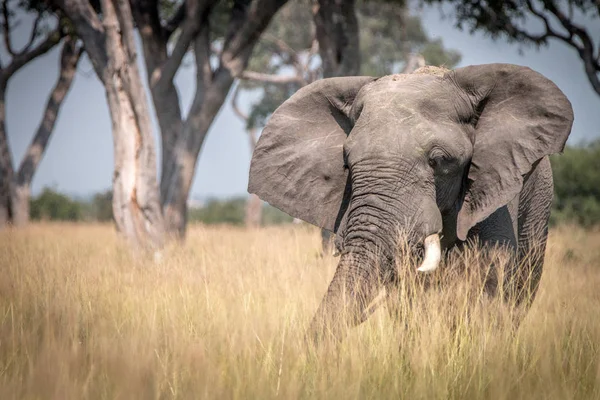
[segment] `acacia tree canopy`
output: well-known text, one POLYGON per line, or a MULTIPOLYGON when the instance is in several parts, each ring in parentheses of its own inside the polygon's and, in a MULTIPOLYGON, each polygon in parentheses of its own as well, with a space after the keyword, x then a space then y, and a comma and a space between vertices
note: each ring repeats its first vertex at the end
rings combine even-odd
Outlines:
POLYGON ((476 1, 463 0, 422 0, 428 4, 449 4, 454 6, 454 15, 456 27, 460 29, 468 29, 471 33, 478 31, 487 33, 494 39, 501 37, 505 38, 509 41, 529 45, 540 46, 547 45, 550 40, 560 41, 576 50, 583 63, 585 72, 594 90, 600 95, 600 43, 599 38, 594 36, 582 21, 587 20, 596 25, 600 24, 600 2, 593 0, 483 0, 476 1))
MULTIPOLYGON (((258 100, 252 103, 246 122, 247 130, 264 126, 270 114, 299 88, 323 76, 320 60, 316 51, 314 26, 309 1, 295 1, 286 5, 275 18, 257 45, 247 71, 243 75, 246 79, 240 83, 242 90, 258 90, 262 92, 258 100)), ((360 75, 380 76, 402 72, 413 55, 420 54, 428 65, 443 65, 452 69, 460 60, 460 55, 457 51, 446 49, 440 39, 431 40, 426 33, 419 16, 410 14, 406 6, 401 1, 360 1, 356 7, 358 22, 360 29, 360 75)))

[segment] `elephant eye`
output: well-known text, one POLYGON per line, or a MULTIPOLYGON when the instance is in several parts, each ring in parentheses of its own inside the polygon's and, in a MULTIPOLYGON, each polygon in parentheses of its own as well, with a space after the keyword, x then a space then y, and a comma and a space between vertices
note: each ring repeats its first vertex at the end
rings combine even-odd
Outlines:
POLYGON ((442 172, 447 172, 448 168, 452 163, 452 159, 449 154, 438 148, 434 148, 430 153, 428 162, 431 167, 442 172))

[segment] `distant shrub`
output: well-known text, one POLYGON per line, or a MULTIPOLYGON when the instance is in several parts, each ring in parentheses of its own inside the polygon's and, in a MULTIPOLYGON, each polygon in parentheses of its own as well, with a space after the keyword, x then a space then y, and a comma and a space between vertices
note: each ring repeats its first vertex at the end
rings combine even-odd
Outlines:
POLYGON ((262 220, 262 225, 276 225, 290 223, 293 221, 293 217, 274 207, 270 205, 265 203, 263 207, 262 220))
POLYGON ((555 155, 551 157, 554 179, 554 191, 553 212, 551 218, 551 224, 567 222, 579 224, 586 227, 600 224, 600 139, 590 143, 566 147, 563 155, 555 155))
POLYGON ((244 223, 246 199, 242 198, 234 198, 225 200, 213 199, 208 200, 206 204, 202 207, 197 208, 193 208, 188 211, 188 220, 191 222, 201 222, 205 224, 218 224, 220 223, 236 225, 243 225, 244 223))
POLYGON ((83 213, 83 206, 78 202, 73 200, 67 196, 56 191, 50 188, 45 188, 41 194, 31 200, 30 207, 30 217, 34 220, 52 220, 75 221, 82 219, 83 213))
MULTIPOLYGON (((243 225, 245 222, 246 204, 247 200, 245 197, 236 197, 229 199, 210 199, 204 206, 192 208, 188 211, 188 218, 190 222, 200 222, 206 224, 220 224, 243 225)), ((262 219, 262 225, 275 225, 287 223, 291 223, 293 218, 279 210, 265 203, 263 206, 262 219)))
POLYGON ((112 190, 106 190, 106 191, 95 194, 89 204, 88 218, 93 220, 98 221, 104 222, 113 220, 112 197, 113 199, 112 190))

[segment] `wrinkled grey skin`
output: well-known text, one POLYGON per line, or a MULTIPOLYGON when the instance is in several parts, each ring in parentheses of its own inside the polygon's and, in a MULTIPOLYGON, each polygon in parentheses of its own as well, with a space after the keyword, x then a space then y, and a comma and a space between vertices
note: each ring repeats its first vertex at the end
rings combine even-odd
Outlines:
POLYGON ((249 191, 291 215, 337 233, 336 244, 341 256, 335 275, 312 323, 314 334, 329 332, 338 338, 343 336, 343 326, 361 323, 367 307, 383 285, 394 281, 393 260, 396 254, 397 227, 410 230, 409 243, 417 250, 427 236, 438 233, 442 236, 442 248, 447 250, 474 236, 484 243, 505 245, 514 252, 517 261, 537 242, 542 253, 514 276, 534 275, 531 292, 535 293, 541 272, 553 189, 552 176, 548 155, 562 151, 571 129, 573 114, 570 102, 552 82, 528 68, 509 64, 490 64, 462 68, 452 71, 428 66, 409 75, 331 78, 318 81, 300 90, 276 110, 262 134, 252 158, 249 191), (343 306, 348 313, 340 313, 343 306))

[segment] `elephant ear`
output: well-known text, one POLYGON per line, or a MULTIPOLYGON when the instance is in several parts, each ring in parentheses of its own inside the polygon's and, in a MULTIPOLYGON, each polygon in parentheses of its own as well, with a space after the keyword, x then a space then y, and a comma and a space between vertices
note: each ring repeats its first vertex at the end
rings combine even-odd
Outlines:
POLYGON ((556 85, 540 74, 526 67, 507 64, 489 64, 458 69, 447 75, 472 98, 479 117, 476 123, 473 155, 468 175, 467 191, 457 221, 457 234, 459 239, 465 240, 470 228, 487 217, 499 208, 509 203, 522 190, 523 178, 537 161, 547 155, 561 152, 570 133, 573 121, 573 111, 570 102, 556 85))
POLYGON ((272 205, 293 216, 335 232, 349 199, 350 192, 347 173, 344 167, 343 144, 352 127, 350 111, 357 94, 364 85, 376 79, 371 77, 339 77, 319 80, 301 89, 279 107, 270 118, 259 139, 251 161, 248 191, 255 194, 272 205))

